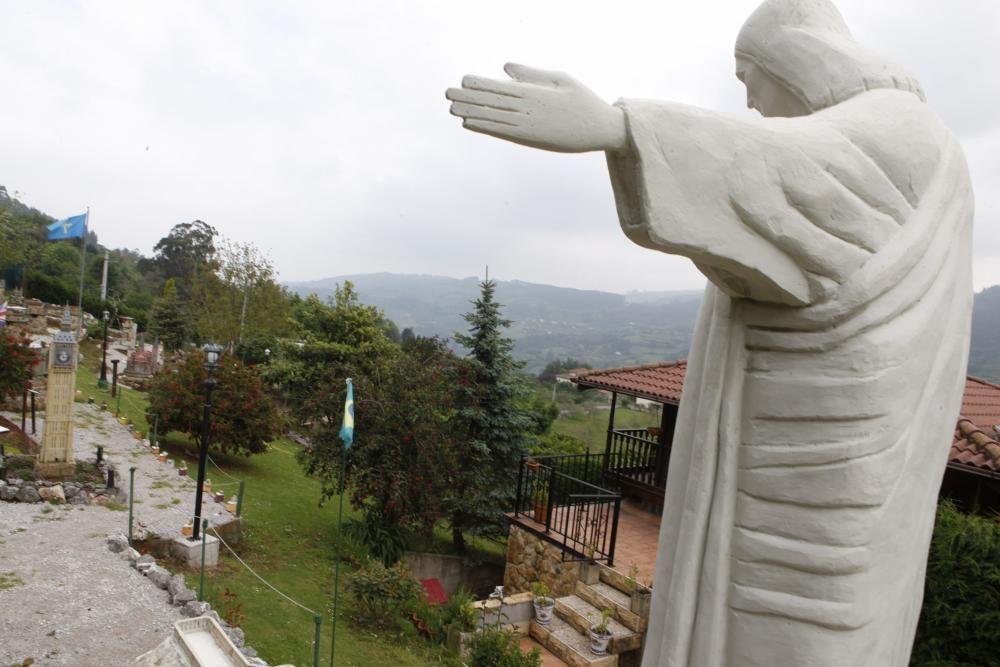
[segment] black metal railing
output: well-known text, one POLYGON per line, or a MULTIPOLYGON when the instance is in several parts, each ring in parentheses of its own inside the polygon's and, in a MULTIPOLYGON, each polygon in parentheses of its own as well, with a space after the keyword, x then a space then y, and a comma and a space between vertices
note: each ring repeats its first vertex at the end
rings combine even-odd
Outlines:
POLYGON ((591 482, 600 480, 604 462, 604 454, 589 454, 523 458, 520 464, 514 515, 531 519, 533 527, 564 548, 564 552, 571 552, 571 559, 589 559, 613 563, 621 500, 621 495, 591 482))
POLYGON ((662 495, 665 485, 669 454, 669 447, 650 437, 646 429, 616 429, 610 434, 607 453, 607 466, 604 472, 607 479, 617 482, 641 486, 662 495))

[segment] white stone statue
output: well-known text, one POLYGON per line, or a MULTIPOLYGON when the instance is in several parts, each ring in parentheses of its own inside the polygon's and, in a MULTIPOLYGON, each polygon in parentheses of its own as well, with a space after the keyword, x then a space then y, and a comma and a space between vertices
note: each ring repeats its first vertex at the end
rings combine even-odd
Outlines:
POLYGON ((643 666, 906 666, 920 609, 926 560, 938 493, 964 385, 970 325, 972 193, 964 156, 956 140, 926 104, 919 84, 899 66, 857 45, 836 8, 826 0, 767 0, 749 17, 736 42, 736 75, 747 87, 747 103, 764 117, 749 119, 672 103, 627 99, 610 106, 568 75, 508 64, 509 82, 469 76, 446 94, 465 128, 529 146, 562 152, 606 151, 621 226, 629 238, 644 247, 689 257, 709 280, 695 335, 669 468, 650 623, 643 666))

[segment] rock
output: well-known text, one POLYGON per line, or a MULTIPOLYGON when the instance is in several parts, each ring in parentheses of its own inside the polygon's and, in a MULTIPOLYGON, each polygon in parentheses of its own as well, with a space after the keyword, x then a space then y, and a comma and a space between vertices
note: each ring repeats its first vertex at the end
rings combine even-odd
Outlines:
POLYGON ((88 504, 88 495, 86 491, 80 490, 71 497, 69 502, 73 505, 80 505, 80 506, 88 504))
POLYGON ((185 587, 175 594, 172 594, 172 604, 175 606, 183 606, 191 602, 196 601, 196 595, 194 591, 185 587))
POLYGON ((18 487, 7 485, 0 487, 0 500, 10 502, 16 500, 18 491, 18 487))
POLYGON ((18 487, 22 485, 23 481, 19 478, 13 477, 15 478, 8 478, 7 483, 8 481, 8 484, 14 487, 18 487))
POLYGON ((171 577, 170 572, 161 566, 154 565, 143 573, 156 585, 160 588, 166 590, 168 587, 171 577))
POLYGON ((204 615, 208 617, 212 618, 224 629, 230 626, 220 617, 216 611, 212 610, 205 613, 204 615))
POLYGON ((41 499, 38 492, 35 487, 24 483, 19 489, 17 495, 17 499, 19 502, 32 503, 39 502, 41 499))
POLYGON ((127 537, 121 534, 112 534, 107 537, 106 543, 110 551, 114 553, 119 553, 130 547, 127 537))
POLYGON ((94 495, 89 501, 88 505, 95 505, 104 506, 108 503, 108 499, 106 495, 94 495))
POLYGON ((240 652, 246 657, 251 658, 255 658, 258 654, 256 650, 250 646, 244 645, 246 646, 240 647, 240 652))
POLYGON ((65 498, 68 500, 75 496, 79 492, 80 488, 78 484, 71 482, 65 482, 63 486, 65 498))
POLYGON ((245 635, 241 628, 237 627, 228 627, 223 629, 225 633, 237 648, 244 646, 245 642, 245 635))
POLYGON ((211 607, 209 603, 196 601, 192 601, 185 604, 180 611, 182 616, 189 617, 199 617, 211 611, 211 607))
POLYGON ((268 663, 267 663, 258 657, 251 657, 247 659, 251 667, 268 667, 268 663))
POLYGON ((131 547, 127 547, 122 553, 122 557, 130 563, 134 568, 136 561, 141 557, 138 551, 131 547))

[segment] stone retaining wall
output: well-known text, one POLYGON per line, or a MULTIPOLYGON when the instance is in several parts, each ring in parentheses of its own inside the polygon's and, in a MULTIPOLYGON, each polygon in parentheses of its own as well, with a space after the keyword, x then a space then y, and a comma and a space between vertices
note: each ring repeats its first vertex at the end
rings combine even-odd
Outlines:
POLYGON ((575 588, 579 572, 579 564, 575 562, 563 562, 562 552, 558 547, 515 525, 511 525, 508 534, 505 572, 504 577, 505 593, 512 594, 529 591, 533 582, 539 581, 547 585, 553 596, 558 597, 571 594, 575 588))

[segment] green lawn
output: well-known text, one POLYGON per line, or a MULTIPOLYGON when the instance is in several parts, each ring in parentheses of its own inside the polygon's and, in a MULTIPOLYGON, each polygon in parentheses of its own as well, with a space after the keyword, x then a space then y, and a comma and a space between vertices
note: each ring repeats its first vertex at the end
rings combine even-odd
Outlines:
MULTIPOLYGON (((284 594, 322 615, 320 664, 330 664, 331 610, 337 537, 336 526, 339 496, 319 508, 320 483, 305 476, 295 457, 296 444, 279 439, 265 453, 246 458, 218 454, 211 457, 227 474, 247 482, 243 511, 244 521, 243 543, 234 548, 243 561, 284 594)), ((236 595, 232 605, 239 604, 247 643, 255 647, 263 658, 273 664, 290 663, 304 667, 312 664, 314 627, 313 615, 282 598, 223 549, 219 567, 206 576, 205 596, 221 616, 227 610, 223 595, 227 589, 236 595)), ((364 557, 364 549, 349 541, 345 543, 346 560, 340 574, 340 608, 337 627, 337 665, 412 667, 456 664, 453 659, 406 628, 400 635, 373 632, 352 625, 349 599, 345 585, 352 569, 349 560, 364 557)), ((99 348, 92 344, 85 347, 86 363, 79 367, 77 377, 78 401, 86 401, 89 396, 116 409, 109 392, 97 388, 99 348)), ((148 405, 145 394, 125 388, 120 409, 141 431, 148 431, 145 414, 148 405)), ((186 459, 193 476, 197 470, 196 446, 184 435, 172 433, 162 439, 172 456, 186 459)), ((421 539, 413 546, 432 551, 449 552, 450 532, 441 527, 432 539, 421 539)), ((481 557, 502 557, 503 546, 483 540, 470 539, 470 547, 481 557)), ((207 475, 216 487, 234 481, 210 463, 207 475)), ((198 571, 185 571, 190 586, 197 591, 198 571)), ((356 515, 352 508, 345 502, 344 524, 356 515)), ((236 493, 237 485, 222 487, 228 497, 236 493)))
MULTIPOLYGON (((576 437, 584 441, 591 451, 603 452, 605 448, 610 411, 606 409, 598 409, 593 406, 575 406, 567 409, 557 418, 552 427, 553 431, 576 437)), ((615 414, 615 428, 636 428, 659 425, 658 413, 617 407, 615 414)))

